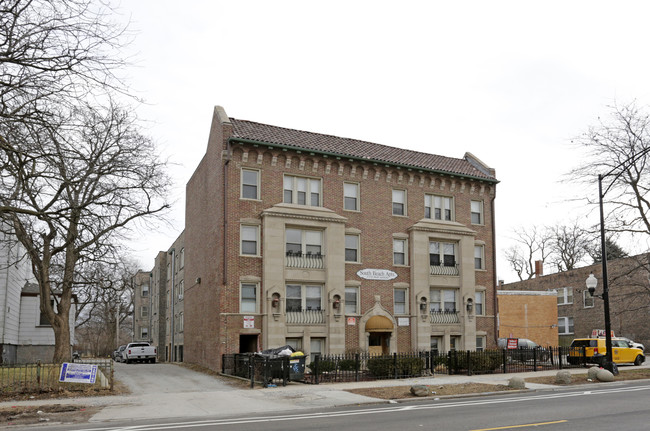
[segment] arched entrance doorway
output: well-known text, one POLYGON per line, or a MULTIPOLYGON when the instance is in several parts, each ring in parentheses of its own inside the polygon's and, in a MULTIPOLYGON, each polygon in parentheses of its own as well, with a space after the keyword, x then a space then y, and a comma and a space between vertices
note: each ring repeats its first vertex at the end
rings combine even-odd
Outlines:
POLYGON ((366 323, 365 330, 368 334, 368 352, 373 355, 385 355, 390 353, 390 340, 393 330, 393 325, 391 320, 384 316, 372 316, 366 323))

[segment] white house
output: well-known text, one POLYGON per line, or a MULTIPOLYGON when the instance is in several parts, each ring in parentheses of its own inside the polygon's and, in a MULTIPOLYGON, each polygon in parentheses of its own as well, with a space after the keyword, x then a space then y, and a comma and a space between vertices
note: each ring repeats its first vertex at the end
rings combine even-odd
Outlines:
MULTIPOLYGON (((40 360, 46 363, 52 359, 54 351, 54 332, 47 319, 41 316, 39 302, 40 298, 38 286, 34 281, 29 262, 24 256, 21 244, 12 236, 0 231, 0 308, 0 354, 0 364, 31 363, 40 360)), ((71 340, 74 344, 74 303, 70 315, 71 340)))

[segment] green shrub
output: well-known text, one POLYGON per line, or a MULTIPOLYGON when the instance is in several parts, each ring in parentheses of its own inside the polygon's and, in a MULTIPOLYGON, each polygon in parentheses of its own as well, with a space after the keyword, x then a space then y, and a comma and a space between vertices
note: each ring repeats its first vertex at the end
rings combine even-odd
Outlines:
POLYGON ((343 359, 339 360, 338 365, 339 370, 344 371, 355 371, 356 369, 356 360, 354 359, 343 359))
MULTIPOLYGON (((502 365, 502 354, 498 351, 484 351, 482 352, 469 352, 469 362, 472 372, 479 372, 494 371, 502 365)), ((456 369, 467 370, 468 368, 468 359, 467 352, 457 352, 456 361, 453 361, 456 369)))
POLYGON ((336 362, 331 360, 320 360, 318 363, 318 370, 319 374, 330 372, 334 371, 336 368, 336 362))
POLYGON ((417 376, 421 375, 425 365, 423 358, 413 357, 405 357, 403 358, 398 358, 397 361, 398 375, 407 376, 417 376))
POLYGON ((375 358, 368 359, 367 364, 368 369, 374 376, 379 377, 388 377, 393 375, 393 359, 390 357, 379 357, 375 358))

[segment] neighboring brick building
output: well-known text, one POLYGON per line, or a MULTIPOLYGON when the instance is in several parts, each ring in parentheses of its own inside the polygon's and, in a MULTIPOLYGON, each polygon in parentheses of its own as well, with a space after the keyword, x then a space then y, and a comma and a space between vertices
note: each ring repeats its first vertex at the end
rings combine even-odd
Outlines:
POLYGON ((151 272, 147 272, 140 270, 131 278, 131 286, 133 293, 133 326, 132 339, 135 341, 142 341, 151 342, 151 311, 152 307, 151 300, 151 272))
MULTIPOLYGON (((557 310, 559 339, 560 345, 569 345, 574 338, 589 336, 594 329, 604 329, 604 305, 600 298, 589 296, 585 282, 591 272, 598 280, 596 295, 602 294, 602 265, 597 264, 569 271, 542 276, 529 280, 503 285, 500 289, 509 290, 555 291, 557 295, 557 310)), ((618 259, 608 262, 608 266, 611 328, 617 336, 627 337, 646 346, 650 345, 650 328, 647 323, 647 316, 650 309, 650 290, 649 271, 650 255, 645 254, 632 257, 618 259)))
POLYGON ((151 341, 158 349, 158 361, 183 362, 184 350, 184 300, 185 282, 184 275, 185 259, 184 234, 182 232, 167 251, 160 251, 154 260, 154 266, 152 270, 151 315, 151 341))
POLYGON ((214 113, 207 150, 186 187, 185 277, 193 283, 185 288, 185 360, 219 370, 222 353, 255 351, 290 344, 308 354, 359 351, 382 353, 435 349, 476 349, 496 345, 494 227, 495 172, 468 152, 461 160, 359 141, 228 118, 223 108, 216 107, 214 113))
POLYGON ((558 346, 557 314, 558 310, 556 293, 552 291, 530 291, 498 290, 497 295, 499 314, 499 338, 523 338, 531 340, 542 346, 558 346))

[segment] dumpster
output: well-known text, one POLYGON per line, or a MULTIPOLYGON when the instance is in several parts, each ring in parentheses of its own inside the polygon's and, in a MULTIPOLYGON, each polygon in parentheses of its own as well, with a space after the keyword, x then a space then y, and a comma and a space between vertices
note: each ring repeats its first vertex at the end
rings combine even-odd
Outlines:
POLYGON ((305 366, 305 362, 306 358, 304 354, 298 351, 293 353, 290 357, 289 362, 289 381, 300 381, 304 380, 305 366))

